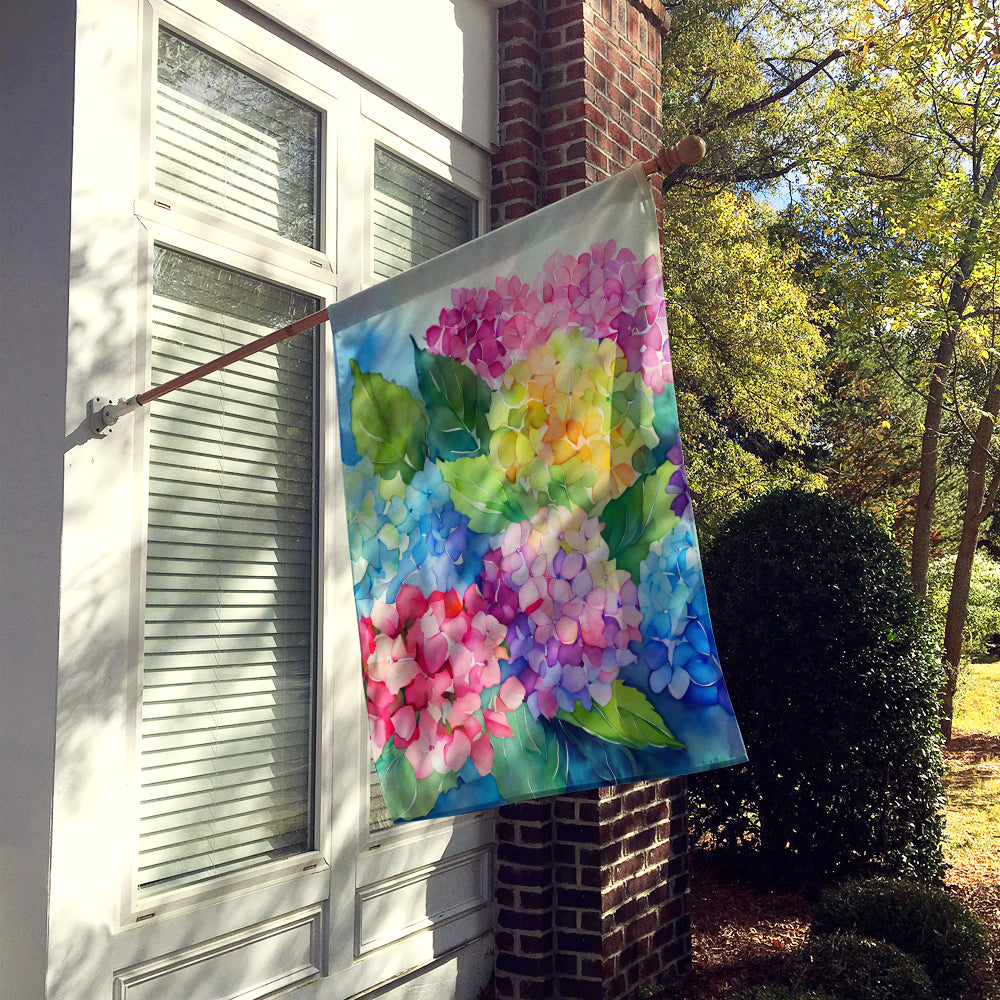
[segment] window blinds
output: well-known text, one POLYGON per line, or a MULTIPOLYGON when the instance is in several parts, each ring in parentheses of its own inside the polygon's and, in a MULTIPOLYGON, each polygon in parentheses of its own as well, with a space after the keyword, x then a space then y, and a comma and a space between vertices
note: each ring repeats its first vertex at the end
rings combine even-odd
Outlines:
MULTIPOLYGON (((314 609, 314 333, 305 333, 170 394, 151 408, 147 570, 142 702, 139 876, 140 895, 240 869, 311 848, 314 609)), ((154 269, 152 377, 157 384, 316 309, 319 304, 305 295, 163 248, 157 248, 154 269)))
POLYGON ((376 145, 373 214, 374 271, 378 278, 391 277, 468 241, 477 235, 477 201, 459 189, 416 167, 382 147, 376 145))

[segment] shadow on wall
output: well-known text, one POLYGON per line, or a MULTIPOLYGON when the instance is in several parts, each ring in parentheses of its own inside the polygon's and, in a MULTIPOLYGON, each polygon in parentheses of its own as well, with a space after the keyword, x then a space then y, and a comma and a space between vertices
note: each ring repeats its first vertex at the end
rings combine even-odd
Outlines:
MULTIPOLYGON (((128 228, 94 222, 89 231, 76 231, 70 266, 70 317, 63 469, 64 481, 60 594, 60 643, 56 713, 55 791, 52 808, 52 848, 49 900, 49 996, 58 1000, 107 995, 110 988, 110 939, 119 915, 120 874, 129 855, 130 813, 124 800, 131 781, 123 769, 136 694, 128 673, 137 653, 129 644, 138 538, 133 518, 136 424, 124 427, 103 440, 90 437, 85 403, 92 395, 129 395, 134 378, 137 296, 134 247, 140 230, 129 209, 128 228)), ((85 209, 79 215, 94 218, 100 213, 85 209)))

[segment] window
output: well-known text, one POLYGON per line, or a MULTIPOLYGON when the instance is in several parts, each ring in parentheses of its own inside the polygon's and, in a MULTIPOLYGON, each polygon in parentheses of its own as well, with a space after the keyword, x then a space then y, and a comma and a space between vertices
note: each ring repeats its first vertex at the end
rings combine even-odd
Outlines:
POLYGON ((275 88, 193 44, 163 26, 158 33, 158 61, 155 118, 155 182, 158 187, 222 211, 231 217, 310 247, 318 246, 319 113, 275 88))
POLYGON ((408 162, 380 145, 375 146, 374 165, 373 237, 374 271, 378 278, 391 277, 468 241, 477 235, 477 203, 468 194, 408 162))
MULTIPOLYGON (((321 977, 324 998, 355 995, 489 934, 492 816, 480 815, 390 830, 378 786, 365 781, 371 765, 338 461, 336 380, 330 330, 295 337, 155 400, 136 417, 145 496, 134 561, 143 589, 132 616, 139 683, 133 686, 134 782, 126 801, 133 824, 115 959, 124 983, 190 977, 207 941, 238 942, 208 961, 268 983, 321 977)), ((486 153, 385 98, 313 51, 215 2, 153 0, 148 10, 145 168, 136 206, 145 246, 145 362, 139 386, 155 385, 477 236, 489 174, 486 153)))
MULTIPOLYGON (((75 71, 71 257, 65 335, 49 344, 66 380, 67 430, 61 560, 55 791, 52 798, 47 978, 55 993, 119 998, 273 996, 294 991, 322 1000, 386 993, 443 994, 485 971, 489 954, 492 815, 433 821, 371 835, 364 702, 333 420, 338 388, 328 325, 130 412, 101 443, 88 439, 82 411, 93 396, 128 397, 256 336, 374 284, 374 157, 456 192, 482 216, 489 179, 495 17, 482 0, 458 0, 433 21, 444 44, 419 95, 391 85, 422 71, 409 23, 384 22, 370 43, 374 13, 346 21, 322 1, 101 0, 86 7, 74 52, 59 50, 60 72, 75 71)), ((413 210, 412 230, 425 227, 414 195, 394 201, 413 210)), ((423 258, 427 251, 407 246, 397 271, 423 258)))
MULTIPOLYGON (((183 885, 311 848, 312 728, 314 695, 313 586, 315 492, 313 467, 315 412, 312 334, 307 333, 188 385, 159 401, 150 413, 150 458, 142 715, 139 894, 183 885)), ((156 385, 317 309, 315 299, 159 246, 154 263, 152 374, 156 385)))
MULTIPOLYGON (((314 738, 316 705, 317 347, 313 332, 302 334, 175 391, 152 405, 149 417, 149 475, 139 780, 140 788, 136 880, 139 899, 311 850, 314 846, 314 738)), ((207 259, 235 222, 252 239, 256 230, 313 248, 319 237, 320 112, 161 26, 159 40, 153 155, 157 191, 173 193, 214 212, 221 225, 199 228, 204 257, 157 244, 153 256, 151 382, 155 386, 320 308, 316 297, 207 259)))

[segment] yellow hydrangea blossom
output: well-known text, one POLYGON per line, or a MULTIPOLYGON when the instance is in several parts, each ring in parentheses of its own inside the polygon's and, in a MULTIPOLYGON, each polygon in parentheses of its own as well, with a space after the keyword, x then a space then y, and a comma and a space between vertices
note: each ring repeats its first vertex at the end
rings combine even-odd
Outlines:
POLYGON ((577 329, 568 334, 555 334, 544 344, 532 346, 525 359, 516 361, 506 371, 495 395, 488 418, 492 431, 489 461, 511 484, 519 482, 536 495, 547 493, 555 468, 567 487, 578 485, 587 490, 593 503, 599 506, 617 497, 637 480, 644 458, 637 459, 637 451, 654 447, 658 440, 651 428, 652 398, 636 373, 628 372, 623 352, 609 337, 601 340, 586 338, 577 329))

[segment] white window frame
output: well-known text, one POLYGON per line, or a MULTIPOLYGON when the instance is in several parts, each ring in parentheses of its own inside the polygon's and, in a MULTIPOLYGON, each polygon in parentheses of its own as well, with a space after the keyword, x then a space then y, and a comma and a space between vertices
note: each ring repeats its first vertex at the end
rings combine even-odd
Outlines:
MULTIPOLYGON (((361 790, 356 819, 355 899, 347 901, 331 896, 331 924, 346 919, 354 929, 353 940, 344 940, 339 953, 331 951, 331 975, 338 983, 337 996, 349 995, 371 984, 387 981, 461 943, 464 933, 444 915, 436 926, 420 919, 394 939, 366 939, 365 907, 380 896, 406 887, 408 879, 433 878, 439 871, 466 866, 467 874, 480 880, 483 899, 490 907, 466 917, 484 935, 492 930, 492 858, 496 810, 396 825, 371 831, 368 788, 370 750, 366 709, 363 698, 353 712, 353 733, 347 739, 364 748, 356 769, 361 790)), ((374 154, 376 144, 455 186, 477 201, 479 235, 488 231, 490 164, 485 152, 433 128, 431 124, 384 97, 362 89, 360 96, 361 183, 364 194, 361 224, 364 253, 351 256, 351 292, 379 283, 373 271, 374 154)), ((341 536, 337 559, 344 592, 338 605, 353 671, 361 671, 347 536, 341 536)), ((338 440, 335 408, 328 410, 329 438, 338 440)), ((350 731, 350 720, 343 718, 337 727, 343 735, 350 731)), ((342 272, 347 270, 349 247, 341 249, 342 272)), ((356 157, 349 164, 341 163, 342 174, 359 165, 356 157)), ((347 523, 342 507, 338 523, 347 523)), ((337 502, 343 504, 342 490, 337 502)))
MULTIPOLYGON (((144 0, 141 41, 143 90, 141 181, 133 210, 143 229, 138 252, 138 343, 135 356, 136 386, 149 386, 153 244, 159 244, 317 296, 322 306, 373 284, 371 220, 375 142, 477 199, 479 234, 488 228, 489 154, 388 95, 371 91, 353 73, 312 55, 225 5, 208 0, 183 0, 183 9, 166 0, 144 0), (178 194, 157 192, 153 181, 152 114, 157 32, 161 18, 165 26, 322 111, 319 249, 308 248, 231 220, 178 194)), ((128 810, 117 932, 112 939, 113 963, 126 979, 201 941, 224 938, 283 914, 316 910, 323 940, 320 970, 323 999, 347 996, 390 981, 492 930, 491 876, 494 811, 402 825, 369 834, 368 782, 369 747, 343 497, 339 476, 339 442, 332 342, 327 324, 319 334, 318 540, 323 564, 318 578, 314 820, 316 850, 139 899, 134 870, 138 809, 138 739, 141 703, 149 422, 143 408, 136 413, 132 577, 129 653, 125 803, 128 810), (466 894, 455 904, 380 934, 370 929, 382 901, 417 896, 455 874, 466 894), (345 773, 356 777, 349 795, 342 792, 345 773)))
MULTIPOLYGON (((320 248, 309 248, 236 221, 172 192, 158 192, 154 184, 152 94, 155 83, 157 40, 160 23, 319 110, 321 117, 319 162, 334 162, 337 145, 337 97, 304 81, 286 68, 302 54, 263 30, 255 41, 283 60, 274 62, 170 3, 146 3, 144 23, 145 80, 140 193, 133 207, 147 237, 139 250, 141 336, 136 350, 137 384, 148 385, 151 362, 152 271, 154 243, 291 288, 318 299, 321 308, 337 299, 337 282, 333 256, 326 248, 334 244, 336 198, 331 197, 321 169, 318 190, 320 248)), ((126 795, 131 810, 120 914, 122 927, 134 927, 165 914, 188 912, 245 890, 284 883, 308 871, 312 876, 328 872, 330 852, 327 829, 319 820, 326 807, 321 792, 329 786, 319 777, 329 744, 320 735, 322 693, 331 687, 333 665, 323 651, 330 645, 322 640, 326 594, 332 587, 323 572, 316 581, 315 706, 316 735, 313 748, 316 763, 312 789, 314 848, 299 854, 142 898, 138 895, 135 848, 138 841, 139 741, 142 708, 141 681, 145 594, 150 425, 148 407, 136 412, 136 509, 140 514, 133 529, 133 601, 131 606, 128 735, 132 759, 126 795)), ((319 333, 316 388, 318 410, 322 414, 331 382, 332 352, 319 333)), ((321 553, 319 565, 329 565, 325 527, 330 522, 321 470, 317 467, 317 539, 321 553)), ((317 423, 317 456, 327 452, 322 418, 317 423)))
POLYGON ((364 236, 366 255, 363 287, 370 287, 381 280, 374 274, 373 244, 375 149, 379 146, 460 190, 474 199, 477 206, 476 235, 484 234, 488 227, 489 190, 476 173, 478 158, 472 149, 452 146, 441 141, 442 137, 432 134, 437 141, 418 143, 414 122, 393 107, 366 94, 363 99, 366 189, 364 221, 364 236), (457 154, 449 160, 449 151, 457 154))
MULTIPOLYGON (((137 581, 130 633, 133 637, 133 669, 129 671, 129 740, 136 757, 128 794, 132 809, 130 842, 134 847, 128 860, 127 899, 122 913, 128 915, 124 922, 141 922, 158 913, 177 910, 249 885, 283 881, 305 869, 328 866, 320 839, 321 831, 314 818, 315 846, 311 851, 225 875, 139 898, 134 848, 138 840, 139 761, 138 752, 142 710, 141 679, 145 599, 146 549, 150 444, 150 423, 148 407, 137 413, 137 509, 143 516, 134 527, 134 577, 137 581)), ((154 245, 211 261, 211 263, 291 288, 320 300, 320 309, 330 302, 331 286, 308 276, 287 270, 206 239, 205 235, 147 220, 148 244, 142 248, 145 293, 146 336, 139 352, 148 378, 151 348, 152 272, 154 245)), ((314 662, 317 704, 320 699, 325 673, 320 657, 321 636, 317 635, 314 662)), ((322 603, 323 577, 313 582, 317 590, 317 633, 323 626, 322 603)), ((320 359, 316 391, 320 408, 324 381, 320 359)), ((323 522, 323 490, 319 490, 317 525, 321 532, 323 522)), ((319 420, 318 454, 324 446, 322 424, 319 420)), ((319 813, 313 788, 314 817, 319 813)))

